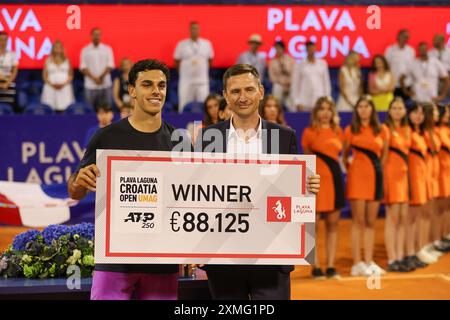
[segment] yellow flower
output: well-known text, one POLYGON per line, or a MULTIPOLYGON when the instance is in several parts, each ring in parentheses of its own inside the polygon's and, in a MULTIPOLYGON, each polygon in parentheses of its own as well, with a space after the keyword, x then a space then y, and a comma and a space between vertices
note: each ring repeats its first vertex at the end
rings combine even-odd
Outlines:
POLYGON ((76 248, 73 252, 72 256, 67 259, 67 263, 70 265, 74 265, 81 257, 81 251, 77 249, 76 248))

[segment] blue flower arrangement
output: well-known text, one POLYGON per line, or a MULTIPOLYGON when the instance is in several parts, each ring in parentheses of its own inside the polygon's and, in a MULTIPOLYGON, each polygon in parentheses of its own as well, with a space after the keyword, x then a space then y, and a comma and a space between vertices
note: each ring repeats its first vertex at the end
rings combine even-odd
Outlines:
POLYGON ((37 230, 29 230, 16 236, 7 250, 0 255, 0 276, 7 278, 10 277, 44 278, 60 277, 67 276, 68 266, 75 265, 80 268, 82 278, 91 276, 94 268, 94 225, 90 223, 82 223, 73 226, 59 225, 51 225, 47 227, 41 232, 37 230))
POLYGON ((50 225, 42 231, 42 236, 46 245, 47 243, 47 245, 51 244, 53 240, 57 240, 62 236, 68 234, 70 234, 70 227, 65 225, 50 225))
POLYGON ((30 230, 16 236, 13 241, 12 245, 15 250, 20 251, 25 250, 26 245, 27 243, 35 241, 40 233, 39 231, 35 230, 30 230))

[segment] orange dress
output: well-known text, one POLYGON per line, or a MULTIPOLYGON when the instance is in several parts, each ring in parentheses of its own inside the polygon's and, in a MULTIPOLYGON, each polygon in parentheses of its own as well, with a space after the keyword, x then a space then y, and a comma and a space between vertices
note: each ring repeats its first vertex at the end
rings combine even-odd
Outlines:
POLYGON ((440 141, 437 128, 435 128, 430 132, 425 132, 425 139, 427 144, 428 150, 426 158, 427 168, 427 194, 429 200, 439 197, 439 159, 438 154, 441 148, 441 141, 440 141), (433 145, 432 141, 431 136, 433 137, 434 145, 433 145))
POLYGON ((423 205, 428 201, 427 192, 427 167, 426 163, 427 147, 426 141, 424 135, 419 133, 420 132, 413 131, 411 135, 411 145, 409 155, 409 171, 411 186, 411 194, 410 205, 423 205))
POLYGON ((344 132, 344 139, 351 147, 353 155, 353 160, 349 166, 347 178, 347 187, 346 192, 348 200, 382 200, 384 196, 383 193, 383 176, 380 158, 381 158, 384 142, 389 139, 389 131, 382 127, 380 134, 375 135, 371 126, 361 126, 360 132, 356 134, 351 132, 351 127, 347 126, 344 132))
POLYGON ((303 149, 308 149, 316 155, 316 170, 321 178, 321 183, 320 190, 316 197, 316 212, 331 212, 339 209, 345 207, 345 198, 342 177, 342 172, 338 160, 343 147, 343 138, 342 129, 338 127, 337 131, 330 128, 321 128, 317 129, 309 127, 303 131, 302 140, 301 139, 303 149))
POLYGON ((438 153, 440 167, 439 182, 439 197, 450 197, 450 128, 447 126, 442 126, 438 128, 439 136, 440 140, 442 144, 439 154, 438 153))
POLYGON ((411 143, 411 130, 409 126, 405 126, 397 129, 398 130, 391 130, 388 126, 383 125, 384 129, 389 131, 389 151, 386 163, 383 169, 385 203, 389 204, 398 203, 407 203, 409 200, 410 187, 409 187, 408 164, 408 156, 411 143))

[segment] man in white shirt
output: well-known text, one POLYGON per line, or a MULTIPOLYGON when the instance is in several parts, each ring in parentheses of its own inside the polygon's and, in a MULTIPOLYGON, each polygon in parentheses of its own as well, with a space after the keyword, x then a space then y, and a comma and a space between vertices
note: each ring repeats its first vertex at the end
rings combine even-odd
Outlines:
MULTIPOLYGON (((442 34, 436 34, 433 39, 433 44, 434 46, 435 47, 428 51, 429 57, 433 57, 438 59, 446 68, 450 77, 450 48, 447 47, 445 43, 445 36, 442 34)), ((442 91, 444 83, 444 82, 440 81, 440 88, 442 91)), ((447 98, 450 98, 450 89, 447 94, 447 98)))
POLYGON ((248 40, 249 50, 241 54, 237 60, 237 64, 247 64, 251 65, 256 68, 262 80, 264 80, 266 64, 266 59, 262 52, 258 52, 258 48, 262 45, 262 37, 258 34, 252 34, 248 40))
POLYGON ((84 76, 84 85, 86 101, 96 108, 100 104, 107 104, 112 106, 112 86, 111 71, 115 68, 113 52, 110 46, 101 43, 101 31, 98 27, 91 30, 92 43, 91 43, 83 48, 81 52, 80 65, 80 69, 84 76))
POLYGON ((199 26, 198 22, 190 22, 190 38, 180 41, 177 45, 174 53, 175 65, 179 72, 178 96, 179 100, 178 109, 181 114, 186 104, 194 101, 203 103, 209 93, 209 70, 214 54, 213 48, 210 41, 199 37, 199 26))
POLYGON ((16 58, 15 53, 7 50, 8 34, 2 30, 0 33, 0 103, 5 103, 9 104, 14 108, 16 107, 15 102, 16 102, 15 95, 16 97, 15 80, 17 75, 18 69, 18 62, 16 58))
MULTIPOLYGON (((400 79, 402 76, 407 74, 410 67, 415 58, 416 54, 414 48, 408 45, 407 43, 409 39, 409 30, 403 29, 398 31, 397 38, 397 43, 391 45, 386 48, 385 53, 385 57, 389 64, 391 72, 392 72, 395 78, 396 83, 396 87, 394 91, 394 96, 400 96, 405 100, 409 98, 406 93, 402 88, 400 83, 400 79)), ((408 89, 412 84, 411 79, 405 78, 405 84, 408 89)))
MULTIPOLYGON (((412 90, 409 93, 414 100, 418 102, 432 102, 430 101, 438 102, 445 99, 448 91, 449 84, 448 71, 440 61, 436 58, 428 56, 427 45, 425 42, 421 42, 418 48, 419 56, 413 63, 408 74, 411 78, 413 82, 412 90), (444 84, 439 94, 439 80, 442 80, 444 84)), ((405 87, 404 80, 405 76, 403 76, 401 80, 403 87, 405 87)))
POLYGON ((323 59, 315 58, 316 48, 315 43, 311 42, 306 42, 307 58, 295 65, 292 73, 291 90, 290 89, 292 103, 295 108, 291 111, 311 111, 313 108, 318 98, 324 96, 331 96, 331 87, 329 71, 327 62, 323 59))

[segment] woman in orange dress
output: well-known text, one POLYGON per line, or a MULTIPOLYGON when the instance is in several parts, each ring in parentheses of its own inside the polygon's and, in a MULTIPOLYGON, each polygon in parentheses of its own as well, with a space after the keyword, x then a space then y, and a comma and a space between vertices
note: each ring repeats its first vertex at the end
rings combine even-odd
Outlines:
POLYGON ((427 195, 427 167, 425 159, 427 152, 427 146, 424 135, 424 121, 425 117, 423 105, 415 104, 408 110, 408 117, 410 126, 412 131, 411 136, 411 144, 409 152, 409 172, 411 192, 411 197, 409 203, 409 208, 406 231, 406 259, 413 264, 417 268, 423 268, 435 258, 421 255, 420 260, 418 254, 421 248, 417 236, 420 229, 419 220, 423 211, 427 209, 426 205, 428 200, 427 195))
POLYGON ((450 244, 450 187, 450 103, 444 107, 440 109, 440 135, 442 143, 441 153, 439 154, 441 161, 441 167, 443 167, 444 173, 440 175, 441 179, 441 195, 445 195, 445 202, 444 206, 445 208, 443 228, 442 232, 443 236, 442 240, 448 247, 450 244))
POLYGON ((450 117, 450 105, 445 106, 439 106, 439 120, 436 127, 441 143, 441 148, 438 157, 439 157, 441 173, 439 179, 439 197, 444 199, 450 196, 450 128, 448 124, 450 117))
MULTIPOLYGON (((317 156, 316 161, 316 171, 321 177, 321 189, 316 198, 316 240, 318 236, 318 227, 321 214, 324 214, 326 225, 327 264, 326 275, 329 278, 337 278, 338 274, 334 266, 337 243, 337 233, 338 223, 340 216, 340 209, 345 206, 344 192, 342 178, 342 172, 339 163, 339 155, 343 147, 342 143, 343 137, 342 130, 339 126, 339 120, 334 103, 329 97, 321 97, 317 101, 312 113, 311 124, 303 131, 302 140, 302 146, 305 154, 314 154, 317 156)), ((318 254, 318 244, 316 241, 316 246, 315 263, 313 267, 312 274, 313 278, 323 278, 325 276, 321 269, 318 254)))
POLYGON ((450 194, 450 128, 448 127, 449 111, 449 106, 437 106, 439 115, 435 128, 442 146, 438 154, 440 171, 439 178, 439 194, 436 200, 437 215, 436 220, 437 220, 434 232, 433 240, 434 240, 435 249, 441 252, 448 252, 450 249, 450 245, 448 241, 445 241, 445 237, 448 233, 446 232, 447 227, 448 209, 448 201, 450 194))
POLYGON ((424 126, 425 132, 425 138, 427 145, 428 151, 425 158, 427 166, 427 196, 428 200, 426 210, 423 210, 421 217, 419 243, 421 249, 418 255, 420 259, 425 254, 425 258, 429 257, 429 263, 434 263, 443 254, 434 248, 433 242, 436 235, 439 231, 438 220, 438 214, 436 206, 436 199, 439 195, 439 159, 438 155, 441 147, 441 143, 435 125, 439 117, 438 107, 431 103, 421 103, 424 108, 425 116, 424 126))
POLYGON ((352 254, 354 262, 351 272, 351 276, 368 276, 372 274, 385 274, 384 270, 373 261, 374 241, 374 226, 378 213, 380 202, 383 198, 383 180, 382 165, 386 158, 388 149, 389 131, 381 127, 371 96, 363 96, 358 100, 353 113, 352 124, 345 129, 344 136, 343 160, 348 173, 347 178, 347 197, 350 201, 353 222, 352 227, 352 254), (364 232, 365 262, 361 260, 360 247, 360 232, 364 232), (353 158, 351 163, 349 157, 350 150, 352 150, 353 158))
POLYGON ((386 123, 382 126, 389 131, 389 150, 385 165, 383 169, 384 177, 384 188, 386 209, 385 230, 385 243, 388 259, 388 271, 397 272, 406 272, 414 270, 415 266, 408 260, 404 259, 405 233, 407 215, 408 211, 409 193, 408 158, 409 150, 411 143, 411 130, 408 124, 406 113, 406 108, 402 98, 397 97, 389 104, 386 123))

